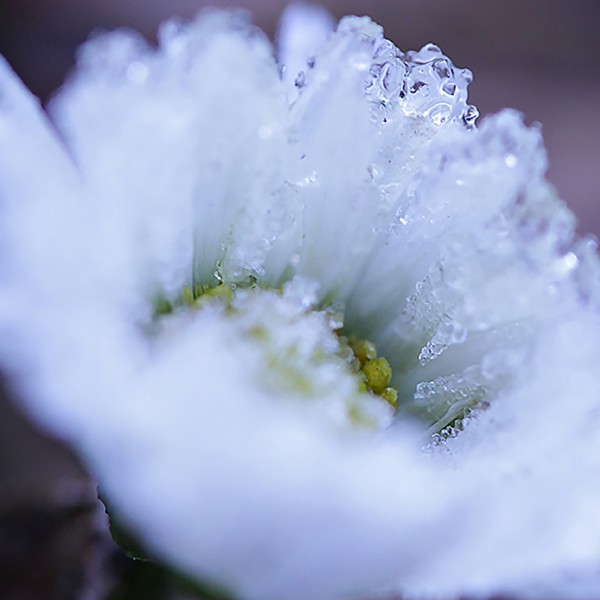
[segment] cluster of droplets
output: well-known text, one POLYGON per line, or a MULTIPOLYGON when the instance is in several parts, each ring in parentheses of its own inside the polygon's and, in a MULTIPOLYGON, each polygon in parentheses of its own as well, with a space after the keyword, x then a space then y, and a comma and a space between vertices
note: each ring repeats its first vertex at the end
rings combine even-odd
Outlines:
POLYGON ((429 118, 437 126, 453 120, 461 122, 468 128, 472 128, 479 114, 476 107, 467 103, 467 89, 472 80, 472 72, 467 69, 457 69, 436 45, 430 43, 417 51, 402 52, 390 40, 382 39, 375 51, 373 61, 369 71, 370 79, 366 85, 366 94, 374 104, 373 114, 385 124, 389 114, 397 105, 406 115, 422 115, 429 118))
MULTIPOLYGON (((340 22, 336 33, 337 37, 357 35, 373 49, 369 63, 357 66, 367 68, 364 88, 365 96, 371 104, 371 114, 374 122, 384 124, 394 119, 394 115, 399 109, 405 116, 424 117, 438 127, 453 120, 462 123, 469 129, 473 127, 479 115, 477 108, 467 102, 469 85, 473 78, 471 70, 457 68, 438 46, 429 42, 419 50, 403 52, 392 42, 384 38, 382 29, 366 17, 346 17, 340 22)), ((300 94, 307 87, 316 63, 314 55, 307 60, 305 70, 299 72, 294 83, 300 94)))
POLYGON ((474 421, 478 418, 479 414, 490 406, 485 402, 478 402, 463 410, 461 414, 450 424, 444 427, 440 430, 432 434, 426 450, 431 450, 442 447, 450 440, 455 438, 463 431, 474 421))
POLYGON ((480 376, 478 367, 472 366, 461 373, 448 375, 439 377, 432 381, 422 382, 416 385, 413 409, 417 415, 422 411, 434 420, 429 430, 430 434, 441 431, 449 424, 460 418, 465 410, 469 410, 476 406, 481 406, 487 403, 487 398, 493 386, 491 381, 486 381, 480 376))

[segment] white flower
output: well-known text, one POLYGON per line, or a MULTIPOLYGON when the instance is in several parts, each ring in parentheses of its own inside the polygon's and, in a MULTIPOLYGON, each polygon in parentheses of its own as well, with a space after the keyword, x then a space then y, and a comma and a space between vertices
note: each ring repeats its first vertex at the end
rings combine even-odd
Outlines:
MULTIPOLYGON (((504 112, 473 128, 476 111, 465 103, 470 73, 456 69, 434 45, 404 55, 366 18, 347 18, 309 61, 305 73, 280 77, 269 43, 239 15, 207 12, 192 24, 167 23, 156 50, 128 31, 99 37, 82 48, 77 73, 52 102, 49 120, 5 64, 0 65, 0 358, 33 416, 77 445, 122 519, 157 556, 196 577, 214 580, 243 598, 322 598, 398 591, 408 598, 507 593, 524 597, 587 598, 600 596, 600 383, 596 371, 600 342, 598 261, 592 241, 575 238, 573 218, 544 179, 545 159, 538 130, 525 128, 516 114, 504 112), (361 377, 338 331, 342 314, 345 333, 371 340, 392 366, 401 405, 390 426, 391 409, 376 393, 356 390, 361 377), (180 300, 222 282, 226 301, 204 294, 197 309, 180 300), (156 316, 156 300, 177 305, 173 315, 156 316)), ((280 45, 287 65, 298 64, 303 28, 325 32, 328 21, 320 12, 289 14, 280 45)))

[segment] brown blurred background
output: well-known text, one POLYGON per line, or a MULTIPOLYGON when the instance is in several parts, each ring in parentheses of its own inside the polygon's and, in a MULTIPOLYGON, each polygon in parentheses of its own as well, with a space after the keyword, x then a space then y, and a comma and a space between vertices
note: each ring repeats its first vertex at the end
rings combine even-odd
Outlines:
MULTIPOLYGON (((458 66, 471 68, 475 76, 469 97, 484 115, 509 106, 524 112, 527 122, 542 122, 549 158, 549 178, 580 218, 580 232, 600 234, 600 2, 593 0, 390 0, 322 0, 337 18, 347 14, 368 14, 385 27, 386 35, 404 50, 417 48, 430 41, 439 44, 458 66)), ((94 486, 68 449, 40 433, 0 396, 0 598, 11 600, 104 598, 111 583, 130 567, 115 567, 115 551, 108 540, 100 506, 95 501, 94 486)), ((191 17, 202 5, 247 7, 261 27, 273 36, 279 16, 287 3, 283 0, 241 0, 237 2, 187 0, 0 0, 0 51, 35 94, 45 99, 58 87, 73 64, 75 49, 95 30, 124 26, 135 27, 152 40, 159 22, 173 15, 191 17)), ((139 598, 183 598, 174 592, 159 592, 141 591, 139 598)), ((137 598, 130 588, 111 598, 137 598)))

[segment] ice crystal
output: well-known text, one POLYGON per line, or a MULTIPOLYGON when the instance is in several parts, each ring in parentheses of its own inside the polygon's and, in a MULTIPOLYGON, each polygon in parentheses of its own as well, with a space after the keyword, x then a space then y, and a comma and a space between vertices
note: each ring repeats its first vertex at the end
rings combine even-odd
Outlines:
POLYGON ((326 598, 392 591, 407 597, 514 594, 524 597, 587 598, 600 595, 599 437, 599 268, 594 241, 575 237, 573 217, 544 178, 546 162, 539 130, 526 128, 518 114, 505 111, 474 126, 478 111, 466 102, 470 71, 458 68, 433 45, 403 53, 367 18, 348 17, 328 36, 328 16, 305 8, 288 13, 279 41, 284 64, 276 65, 270 42, 238 13, 208 12, 191 23, 171 22, 162 27, 156 49, 130 31, 97 36, 80 50, 77 71, 51 103, 48 118, 4 63, 0 64, 0 360, 33 416, 76 445, 126 524, 155 555, 192 575, 220 583, 242 598, 326 598), (355 358, 368 386, 385 397, 389 380, 398 393, 398 414, 388 428, 390 409, 369 395, 367 414, 380 426, 370 433, 351 425, 356 382, 349 366, 355 358), (226 300, 195 309, 196 290, 228 289, 226 300))

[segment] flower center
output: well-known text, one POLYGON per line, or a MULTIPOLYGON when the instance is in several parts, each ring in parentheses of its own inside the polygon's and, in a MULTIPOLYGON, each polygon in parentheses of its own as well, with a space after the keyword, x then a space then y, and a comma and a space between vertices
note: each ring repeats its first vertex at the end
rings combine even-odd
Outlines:
POLYGON ((172 303, 163 297, 155 303, 154 321, 158 338, 184 327, 191 320, 204 320, 219 324, 228 340, 230 352, 240 354, 239 361, 254 388, 259 388, 263 395, 274 399, 297 400, 335 425, 348 425, 378 429, 391 423, 398 404, 398 391, 391 386, 392 368, 386 358, 379 356, 375 344, 352 334, 344 329, 343 315, 330 308, 321 308, 317 302, 316 286, 305 280, 295 279, 279 289, 265 288, 255 283, 233 286, 223 283, 213 286, 184 287, 172 303))

